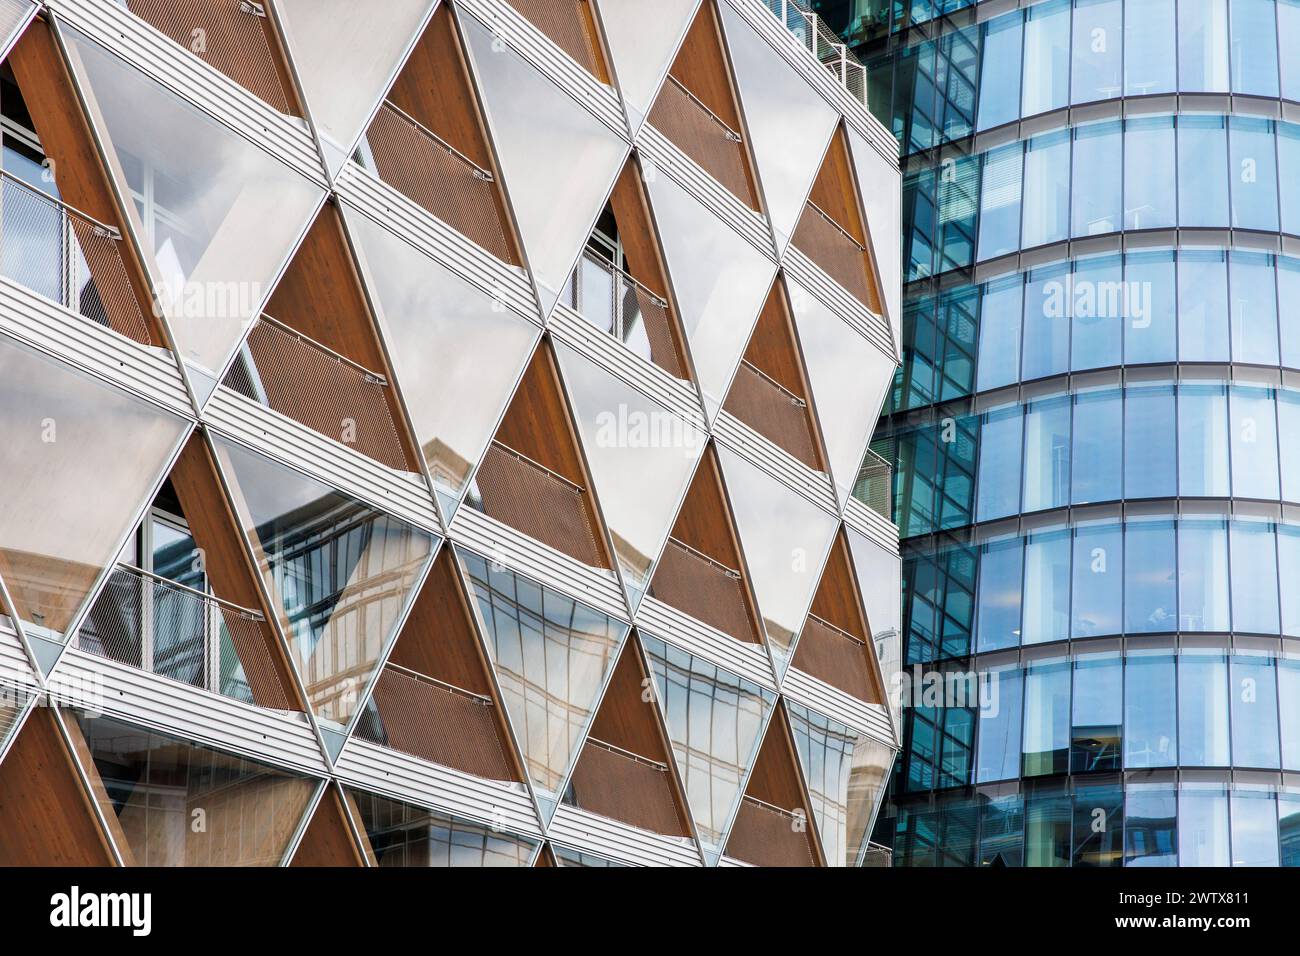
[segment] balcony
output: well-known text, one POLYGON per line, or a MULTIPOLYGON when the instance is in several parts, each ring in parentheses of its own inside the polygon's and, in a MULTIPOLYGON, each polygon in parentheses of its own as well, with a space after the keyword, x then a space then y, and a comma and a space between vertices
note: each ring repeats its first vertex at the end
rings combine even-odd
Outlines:
POLYGON ((869 279, 868 250, 842 226, 816 205, 808 201, 791 240, 795 246, 846 290, 875 313, 881 313, 879 294, 869 279))
POLYGON ((263 705, 279 709, 292 709, 291 697, 266 654, 268 643, 264 615, 129 565, 119 564, 112 571, 104 588, 89 611, 76 637, 76 646, 82 650, 199 688, 249 703, 254 702, 249 682, 275 690, 263 705))
POLYGON ((819 16, 808 8, 804 0, 763 0, 769 10, 864 107, 868 105, 865 67, 842 40, 822 22, 819 16))
POLYGON ((500 743, 495 705, 491 699, 389 662, 377 680, 370 705, 358 725, 355 736, 420 758, 489 779, 504 780, 514 779, 515 773, 500 743))
POLYGON ((805 815, 795 813, 747 795, 742 800, 727 846, 727 855, 758 866, 787 867, 808 867, 817 866, 806 831, 809 823, 805 815))
POLYGON ((797 647, 796 667, 855 697, 863 697, 864 689, 872 687, 873 683, 868 664, 866 641, 810 613, 807 619, 797 647))
POLYGON ((756 642, 744 594, 744 587, 740 572, 730 568, 675 538, 670 537, 653 575, 652 592, 655 597, 706 624, 741 641, 756 642))
POLYGON ((861 867, 868 868, 892 868, 892 849, 879 844, 869 842, 865 850, 861 867))
POLYGON ((732 129, 700 99, 670 73, 648 117, 650 123, 681 149, 739 199, 752 207, 754 202, 746 165, 742 137, 732 129))
POLYGON ((595 26, 587 0, 513 0, 513 6, 570 56, 602 82, 606 81, 603 61, 595 35, 595 26))
POLYGON ((746 359, 741 362, 724 407, 743 422, 785 450, 813 470, 820 470, 819 456, 806 401, 782 385, 746 359))
POLYGON ((585 744, 566 794, 566 801, 585 810, 657 833, 680 836, 684 832, 678 816, 670 771, 666 763, 653 760, 590 736, 585 744))
POLYGON ((252 327, 240 356, 222 381, 225 386, 333 440, 348 444, 363 454, 395 470, 410 470, 387 392, 390 386, 385 377, 369 370, 269 316, 262 315, 252 327))
POLYGON ((889 462, 869 448, 860 467, 852 495, 888 521, 894 522, 893 505, 893 467, 889 462))
POLYGON ((639 355, 679 379, 685 376, 678 359, 672 333, 667 301, 595 252, 588 250, 583 255, 565 293, 568 303, 599 330, 618 339, 639 355))
POLYGON ((152 344, 150 332, 121 254, 122 234, 115 228, 101 223, 8 172, 0 171, 0 272, 8 278, 102 326, 106 326, 145 346, 152 344))
POLYGON ((499 213, 493 174, 473 161, 416 119, 389 101, 385 101, 374 118, 359 152, 360 163, 427 211, 503 261, 514 262, 514 254, 499 213))

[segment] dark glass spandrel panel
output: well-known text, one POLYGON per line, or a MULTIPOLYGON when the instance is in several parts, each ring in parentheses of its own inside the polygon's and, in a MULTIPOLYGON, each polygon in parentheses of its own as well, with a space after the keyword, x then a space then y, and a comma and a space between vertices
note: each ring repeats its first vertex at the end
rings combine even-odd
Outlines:
POLYGON ((1175 398, 1173 385, 1153 385, 1127 388, 1124 405, 1125 498, 1169 497, 1176 493, 1176 457, 1175 398))
POLYGON ((1125 769, 1134 769, 1176 765, 1178 752, 1175 673, 1175 659, 1170 652, 1133 652, 1126 657, 1125 688, 1125 722, 1124 733, 1125 769))
POLYGON ((1087 787, 1076 790, 1073 799, 1073 850, 1070 865, 1077 867, 1117 867, 1123 865, 1124 791, 1117 787, 1087 787))
POLYGON ((1023 15, 1019 10, 988 21, 982 28, 983 59, 979 86, 978 129, 985 130, 1018 119, 1020 114, 1022 34, 1023 15))
POLYGON ((1125 528, 1125 632, 1130 633, 1156 633, 1177 631, 1177 560, 1175 528, 1172 521, 1129 521, 1125 528))
POLYGON ((1179 788, 1178 803, 1178 865, 1182 867, 1224 867, 1230 865, 1228 794, 1224 788, 1205 786, 1190 786, 1185 784, 1179 788))
POLYGON ((990 671, 980 679, 990 681, 989 700, 979 711, 976 783, 982 783, 1013 779, 1020 775, 1021 732, 1023 673, 1019 667, 1010 667, 990 671))
POLYGON ((1277 661, 1274 657, 1238 655, 1231 658, 1232 763, 1238 767, 1278 769, 1280 765, 1279 719, 1277 661))
POLYGON ((1069 768, 1071 729, 1071 667, 1069 661, 1034 662, 1027 667, 1025 676, 1022 757, 1022 775, 1028 777, 1066 773, 1069 768))
MULTIPOLYGON (((1253 520, 1235 520, 1230 525, 1230 547, 1232 622, 1234 632, 1276 635, 1280 629, 1278 574, 1275 526, 1272 522, 1253 520)), ((1288 586, 1295 582, 1289 579, 1288 586)))
POLYGON ((1076 774, 1100 771, 1116 771, 1121 769, 1121 750, 1123 714, 1123 660, 1117 655, 1081 655, 1074 663, 1072 710, 1070 772, 1076 774))
POLYGON ((1227 659, 1223 652, 1218 650, 1184 649, 1178 660, 1179 761, 1182 766, 1205 767, 1222 767, 1230 764, 1228 679, 1227 659))
POLYGON ((1071 499, 1074 504, 1116 500, 1122 496, 1122 442, 1116 441, 1123 428, 1123 393, 1117 389, 1076 393, 1074 397, 1071 461, 1086 463, 1086 467, 1073 467, 1071 481, 1071 499))
POLYGON ((1020 641, 1021 625, 1022 575, 1024 545, 1022 539, 1017 539, 985 545, 980 551, 976 639, 978 651, 983 652, 1017 646, 1020 641))
POLYGON ((381 867, 528 867, 537 848, 537 841, 478 823, 349 787, 346 791, 349 803, 358 817, 357 824, 365 833, 375 865, 381 867))
POLYGON ((1122 610, 1124 572, 1123 561, 1124 552, 1122 527, 1118 525, 1090 525, 1077 527, 1074 541, 1073 590, 1071 608, 1071 636, 1076 638, 1123 633, 1122 610))
POLYGON ((1279 809, 1277 796, 1271 792, 1234 788, 1230 801, 1232 866, 1257 867, 1279 867, 1279 809))
POLYGON ((1124 829, 1125 845, 1125 867, 1172 867, 1178 865, 1178 834, 1177 795, 1174 789, 1161 787, 1137 788, 1130 787, 1126 794, 1124 829))

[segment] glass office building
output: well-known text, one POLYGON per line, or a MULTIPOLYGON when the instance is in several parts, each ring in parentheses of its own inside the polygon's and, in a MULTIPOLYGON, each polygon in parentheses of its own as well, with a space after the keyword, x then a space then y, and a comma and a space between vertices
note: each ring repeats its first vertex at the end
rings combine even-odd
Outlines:
POLYGON ((1300 4, 1293 0, 1046 0, 1034 3, 825 0, 814 5, 866 63, 871 108, 898 137, 903 166, 903 361, 872 447, 896 465, 894 510, 903 541, 902 660, 910 679, 900 755, 875 839, 893 846, 895 866, 1049 866, 1300 865, 1300 454, 1300 97, 1300 4))

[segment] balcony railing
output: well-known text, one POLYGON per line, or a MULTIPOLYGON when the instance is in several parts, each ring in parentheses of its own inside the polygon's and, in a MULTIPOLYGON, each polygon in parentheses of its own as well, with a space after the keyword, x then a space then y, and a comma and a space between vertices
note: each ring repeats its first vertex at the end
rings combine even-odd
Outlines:
POLYGON ((892 867, 892 849, 876 843, 868 843, 863 857, 862 866, 874 868, 887 868, 892 867))
POLYGON ((742 361, 726 401, 727 410, 814 470, 819 468, 815 442, 806 401, 795 394, 748 361, 742 361))
POLYGON ((620 819, 653 832, 668 834, 679 832, 680 824, 673 795, 671 776, 668 766, 590 736, 586 743, 570 785, 569 799, 578 807, 614 819, 620 819))
POLYGON ((821 20, 802 0, 765 0, 767 7, 786 27, 839 81, 862 105, 867 106, 866 69, 853 52, 821 20))
POLYGON ((738 571, 730 568, 675 538, 670 537, 652 579, 652 593, 658 599, 736 639, 747 642, 755 642, 753 625, 747 609, 742 578, 738 571))
POLYGON ((251 684, 267 690, 262 706, 291 710, 291 698, 269 657, 264 615, 132 566, 120 564, 114 568, 77 634, 78 648, 159 675, 243 701, 252 702, 251 684))
POLYGON ((474 480, 482 511, 525 534, 590 566, 603 568, 606 563, 598 546, 587 503, 586 489, 503 444, 493 441, 474 480))
POLYGON ((741 135, 733 130, 702 101, 670 73, 648 117, 650 123, 686 153, 743 202, 752 205, 752 192, 747 174, 741 135))
POLYGON ((370 126, 360 158, 382 180, 498 258, 510 262, 513 254, 499 213, 493 175, 393 103, 385 100, 370 126))
POLYGON ((727 855, 740 860, 762 866, 809 867, 817 865, 805 830, 810 824, 805 815, 792 812, 747 795, 742 800, 727 848, 727 855))
POLYGON ((376 683, 370 709, 358 724, 356 736, 387 747, 488 779, 507 780, 513 777, 513 770, 500 744, 493 700, 391 663, 385 666, 376 683))
POLYGON ((584 252, 566 294, 572 307, 600 330, 617 338, 633 350, 677 378, 683 377, 672 335, 667 302, 633 277, 597 254, 584 252))
POLYGON ((865 689, 872 687, 864 640, 810 613, 797 648, 800 669, 853 696, 861 697, 865 689))
POLYGON ((121 254, 119 231, 88 216, 9 173, 0 170, 0 269, 3 275, 101 325, 107 326, 141 344, 151 345, 150 333, 121 254))
POLYGON ((600 74, 600 59, 596 40, 592 33, 594 22, 586 6, 586 0, 513 0, 513 6, 575 60, 595 76, 600 74))
POLYGON ((225 378, 223 384, 329 438, 350 445, 371 458, 398 471, 410 469, 388 399, 388 380, 265 314, 253 324, 240 357, 225 378))
POLYGON ((867 249, 829 215, 810 201, 806 204, 792 240, 795 246, 867 307, 878 313, 881 309, 878 294, 869 282, 867 272, 867 249))
POLYGON ((893 466, 873 450, 868 449, 858 474, 852 495, 890 522, 894 522, 893 505, 893 466))

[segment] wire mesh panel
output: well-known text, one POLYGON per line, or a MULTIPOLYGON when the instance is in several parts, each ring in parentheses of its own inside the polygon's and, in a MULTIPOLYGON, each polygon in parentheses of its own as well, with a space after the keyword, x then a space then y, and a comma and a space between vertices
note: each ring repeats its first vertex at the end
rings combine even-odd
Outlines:
POLYGON ((661 834, 680 835, 682 830, 673 794, 671 776, 666 764, 648 759, 592 738, 585 745, 571 781, 567 800, 580 808, 661 834))
POLYGON ((887 520, 894 521, 892 502, 893 480, 893 469, 890 463, 869 448, 860 467, 853 491, 853 495, 887 520))
POLYGON ((864 641, 811 614, 805 625, 797 647, 798 667, 806 672, 853 696, 861 698, 872 685, 864 641))
POLYGON ((575 60, 594 75, 601 76, 600 59, 597 45, 592 29, 594 22, 584 0, 513 0, 513 6, 575 60))
POLYGON ((808 820, 804 817, 747 796, 742 801, 728 843, 726 852, 728 856, 759 866, 788 867, 809 867, 817 865, 806 832, 808 820))
POLYGON ((880 297, 873 283, 869 281, 866 249, 844 229, 815 205, 808 201, 792 239, 795 246, 861 302, 876 313, 881 313, 880 297))
POLYGON ((89 218, 50 195, 8 173, 0 172, 0 271, 3 275, 103 326, 107 326, 141 344, 151 344, 148 327, 121 255, 119 231, 89 218))
POLYGON ((673 76, 669 75, 649 115, 649 122, 694 160, 740 200, 753 207, 754 201, 747 174, 741 137, 673 76))
POLYGON ((738 370, 725 404, 726 410, 781 447, 810 468, 817 470, 819 466, 814 436, 806 402, 748 362, 743 361, 738 370))
POLYGON ((867 105, 866 70, 858 58, 822 20, 800 0, 764 0, 766 6, 786 27, 863 105, 867 105))
POLYGON ((588 511, 585 490, 504 445, 493 443, 485 456, 475 481, 484 513, 590 566, 603 568, 606 563, 598 546, 588 511))
POLYGON ((514 773, 500 742, 493 703, 490 699, 431 679, 389 663, 381 672, 372 695, 372 704, 358 725, 355 736, 423 759, 497 781, 513 779, 514 773))
POLYGON ((392 103, 384 102, 367 132, 367 140, 378 176, 425 209, 503 261, 513 261, 513 255, 497 205, 493 176, 392 103))
POLYGON ((251 0, 125 0, 129 10, 282 113, 291 113, 289 101, 265 26, 266 20, 263 6, 251 0))
POLYGON ((275 320, 264 316, 250 329, 242 359, 235 363, 222 383, 331 439, 349 445, 378 462, 398 470, 409 470, 407 458, 388 399, 386 378, 369 371, 275 320))
POLYGON ((651 590, 656 598, 741 641, 757 643, 745 601, 742 581, 739 572, 728 568, 676 539, 670 538, 654 573, 651 590))

